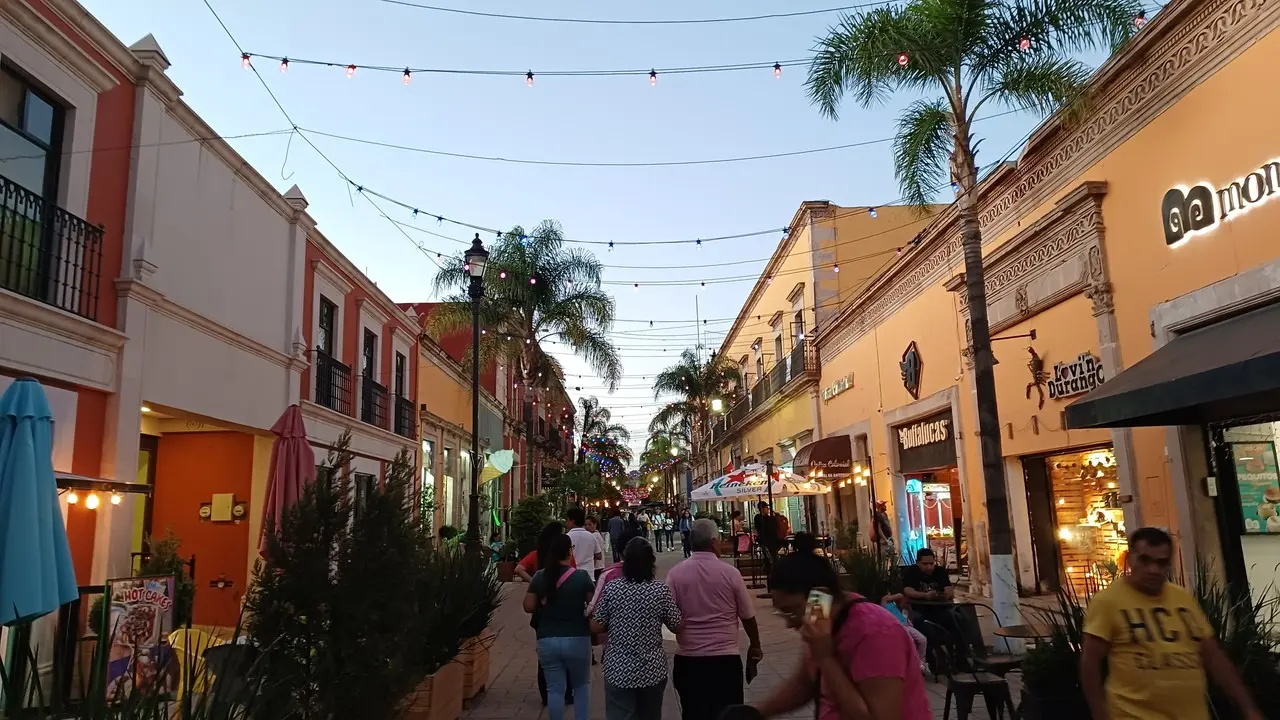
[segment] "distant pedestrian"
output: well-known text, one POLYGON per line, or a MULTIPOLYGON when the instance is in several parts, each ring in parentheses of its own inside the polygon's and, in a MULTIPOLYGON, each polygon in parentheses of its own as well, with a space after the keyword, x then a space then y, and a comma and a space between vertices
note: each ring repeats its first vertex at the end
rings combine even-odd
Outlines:
POLYGON ((682 623, 680 611, 668 586, 655 577, 656 557, 650 544, 644 538, 633 538, 624 549, 623 579, 608 583, 593 613, 592 630, 610 633, 603 661, 607 720, 661 720, 663 697, 667 681, 667 660, 663 644, 662 626, 679 634, 682 623))
POLYGON ((571 507, 565 513, 567 533, 572 545, 572 552, 576 567, 587 572, 594 582, 597 568, 602 569, 604 565, 603 554, 604 550, 596 533, 586 528, 586 518, 584 510, 579 507, 571 507))
POLYGON ((675 550, 674 539, 676 521, 674 510, 668 509, 668 512, 664 513, 663 531, 666 539, 666 543, 667 551, 671 551, 675 550))
POLYGON ((615 508, 612 512, 607 524, 607 529, 610 539, 610 544, 613 556, 614 563, 621 561, 621 547, 619 542, 625 529, 625 521, 620 511, 615 508))
POLYGON ((649 536, 651 518, 648 512, 642 509, 636 517, 636 519, 639 524, 642 536, 647 540, 649 536))
POLYGON ((766 573, 771 573, 778 551, 782 544, 778 519, 769 503, 761 500, 758 504, 758 513, 754 520, 754 527, 757 543, 762 551, 766 573))
POLYGON ((533 616, 537 634, 537 650, 539 663, 546 676, 548 717, 552 720, 563 720, 566 702, 565 693, 572 688, 574 699, 574 720, 588 720, 591 678, 591 631, 584 611, 593 593, 594 586, 588 574, 568 566, 572 545, 567 535, 559 535, 552 540, 545 554, 541 556, 542 568, 533 577, 523 603, 524 610, 533 616))
MULTIPOLYGON (((689 510, 685 509, 681 514, 678 524, 678 529, 681 535, 682 541, 682 546, 685 559, 691 556, 690 534, 692 527, 693 519, 689 510)), ((717 530, 717 538, 718 536, 718 528, 717 530)))
POLYGON ((744 667, 739 651, 739 624, 750 639, 747 656, 749 664, 759 662, 763 655, 754 606, 740 572, 715 554, 715 543, 720 533, 715 522, 699 518, 686 533, 693 555, 670 570, 667 580, 684 620, 683 628, 677 637, 678 643, 672 674, 673 683, 680 699, 683 720, 700 720, 719 717, 726 708, 744 701, 744 667))
POLYGON ((600 525, 596 517, 589 515, 586 519, 586 529, 596 536, 597 541, 601 554, 596 563, 596 567, 594 573, 594 579, 598 581, 608 561, 604 559, 606 555, 612 555, 611 544, 606 538, 605 534, 600 531, 600 525))

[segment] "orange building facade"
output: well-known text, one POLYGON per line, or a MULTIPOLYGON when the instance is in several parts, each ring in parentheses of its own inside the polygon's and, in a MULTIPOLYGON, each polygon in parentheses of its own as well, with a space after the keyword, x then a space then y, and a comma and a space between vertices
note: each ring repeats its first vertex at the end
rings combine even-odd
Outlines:
MULTIPOLYGON (((1178 541, 1183 574, 1192 578, 1197 557, 1216 558, 1219 572, 1259 590, 1271 583, 1280 557, 1280 512, 1275 450, 1280 395, 1244 384, 1254 367, 1209 378, 1218 394, 1189 409, 1171 398, 1195 393, 1159 380, 1185 379, 1242 354, 1257 361, 1280 331, 1280 317, 1268 307, 1280 289, 1280 201, 1280 144, 1264 120, 1280 114, 1280 96, 1257 90, 1280 61, 1280 9, 1264 3, 1172 2, 1095 74, 1090 114, 1074 123, 1051 117, 1036 132, 1018 160, 1000 166, 980 186, 980 207, 1006 485, 1015 540, 1014 581, 1024 595, 1104 586, 1123 568, 1126 528, 1166 526, 1178 541), (1220 326, 1212 361, 1188 333, 1207 332, 1220 326)), ((990 593, 986 498, 981 471, 959 228, 954 208, 938 216, 914 247, 845 304, 814 338, 821 360, 821 387, 846 387, 820 402, 820 437, 848 436, 855 459, 871 468, 874 482, 855 491, 863 536, 867 537, 872 499, 887 501, 900 551, 930 546, 978 592, 990 593)))

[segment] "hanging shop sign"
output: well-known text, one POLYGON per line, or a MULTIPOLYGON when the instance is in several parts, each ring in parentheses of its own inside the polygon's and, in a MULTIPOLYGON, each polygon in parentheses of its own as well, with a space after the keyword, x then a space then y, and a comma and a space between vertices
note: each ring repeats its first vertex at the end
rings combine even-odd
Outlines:
POLYGON ((1272 442, 1229 442, 1239 491, 1244 532, 1250 534, 1280 534, 1280 471, 1278 467, 1275 447, 1272 442))
POLYGON ((907 425, 894 428, 899 460, 899 471, 904 473, 915 472, 952 466, 956 464, 956 452, 954 440, 954 427, 951 410, 943 412, 907 425))
POLYGON ((919 399, 920 384, 923 367, 923 363, 915 341, 911 341, 901 358, 900 365, 901 376, 904 387, 914 399, 919 399))
POLYGON ((1180 186, 1168 190, 1163 199, 1161 207, 1162 221, 1167 245, 1175 246, 1197 235, 1210 232, 1219 224, 1227 221, 1277 197, 1280 189, 1280 159, 1274 159, 1262 165, 1256 170, 1215 191, 1209 184, 1198 184, 1192 187, 1180 186))
POLYGON ((826 388, 823 389, 821 395, 824 402, 828 402, 833 398, 845 392, 854 386, 854 373, 850 373, 838 379, 826 388))
POLYGON ((1059 399, 1087 393, 1099 387, 1105 380, 1102 361, 1091 353, 1086 351, 1078 356, 1074 361, 1057 363, 1053 370, 1053 376, 1047 383, 1050 399, 1059 399))

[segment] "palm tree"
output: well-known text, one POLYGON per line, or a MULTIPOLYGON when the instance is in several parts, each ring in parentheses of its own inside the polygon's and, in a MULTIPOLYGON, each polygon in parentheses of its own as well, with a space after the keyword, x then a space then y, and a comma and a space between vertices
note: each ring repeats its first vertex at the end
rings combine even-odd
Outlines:
MULTIPOLYGON (((601 288, 602 265, 594 255, 581 249, 566 249, 560 225, 548 219, 527 234, 519 225, 497 239, 491 248, 485 275, 485 297, 480 310, 481 326, 485 331, 479 348, 482 366, 500 359, 510 364, 520 377, 526 438, 524 455, 526 494, 533 494, 535 486, 534 469, 531 460, 535 395, 554 376, 563 381, 563 371, 558 361, 542 349, 544 341, 561 343, 584 360, 613 390, 621 379, 622 367, 618 351, 608 337, 615 317, 615 299, 601 288)), ((434 293, 446 299, 429 320, 428 331, 437 337, 471 327, 471 305, 467 292, 469 278, 461 252, 445 261, 433 280, 434 293)))
MULTIPOLYGON (((611 411, 601 406, 599 400, 594 396, 580 398, 579 402, 582 412, 576 429, 582 441, 578 449, 578 464, 585 463, 590 437, 608 437, 624 445, 630 441, 630 432, 624 425, 611 422, 611 411)), ((626 462, 630 462, 630 451, 628 447, 626 462)))
POLYGON ((652 419, 649 428, 651 432, 677 433, 689 439, 691 456, 706 461, 707 473, 711 472, 709 457, 711 420, 714 400, 720 399, 726 409, 737 392, 741 379, 737 366, 714 354, 704 362, 694 349, 685 349, 678 361, 658 374, 654 381, 655 400, 665 394, 679 398, 658 411, 652 419))
POLYGON ((657 471, 663 478, 667 501, 673 501, 679 494, 677 484, 680 471, 688 466, 689 456, 687 443, 679 432, 660 431, 652 433, 646 441, 645 449, 640 455, 640 476, 645 477, 657 471))
POLYGON ((818 44, 806 83, 810 98, 828 118, 835 119, 846 91, 863 107, 876 106, 899 90, 915 95, 941 91, 936 97, 914 100, 899 118, 894 150, 895 173, 905 200, 921 208, 930 202, 949 172, 956 189, 971 330, 981 453, 988 511, 988 528, 995 607, 1006 624, 1017 615, 1012 559, 1012 541, 1002 455, 982 263, 982 241, 975 188, 979 182, 972 125, 977 112, 988 104, 1031 109, 1043 114, 1065 108, 1078 114, 1086 99, 1085 86, 1092 71, 1072 55, 1106 46, 1113 50, 1132 37, 1143 8, 1139 0, 909 0, 905 4, 879 8, 843 17, 818 44))

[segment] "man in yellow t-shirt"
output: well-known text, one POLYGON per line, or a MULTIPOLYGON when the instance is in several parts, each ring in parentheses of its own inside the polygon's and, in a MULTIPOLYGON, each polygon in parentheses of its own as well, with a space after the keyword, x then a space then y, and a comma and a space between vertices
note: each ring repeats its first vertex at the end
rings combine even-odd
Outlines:
POLYGON ((1086 611, 1080 679, 1094 720, 1209 720, 1206 695, 1206 672, 1237 704, 1246 720, 1262 720, 1263 716, 1214 636, 1214 632, 1192 594, 1167 580, 1171 566, 1172 542, 1165 530, 1147 527, 1129 535, 1128 574, 1095 596, 1086 611), (1104 689, 1103 674, 1104 662, 1108 670, 1104 689))

